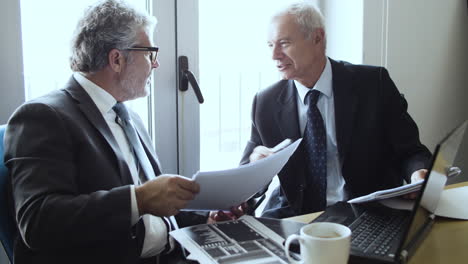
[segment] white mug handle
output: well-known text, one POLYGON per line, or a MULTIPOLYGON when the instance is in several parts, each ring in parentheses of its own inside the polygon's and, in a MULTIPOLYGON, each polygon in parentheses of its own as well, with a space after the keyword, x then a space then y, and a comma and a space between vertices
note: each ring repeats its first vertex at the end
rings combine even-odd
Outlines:
POLYGON ((290 250, 289 252, 290 245, 292 242, 293 241, 296 239, 303 243, 301 236, 296 234, 291 234, 287 239, 285 243, 285 253, 287 258, 290 263, 303 263, 301 262, 303 261, 299 262, 293 259, 290 255, 290 250))

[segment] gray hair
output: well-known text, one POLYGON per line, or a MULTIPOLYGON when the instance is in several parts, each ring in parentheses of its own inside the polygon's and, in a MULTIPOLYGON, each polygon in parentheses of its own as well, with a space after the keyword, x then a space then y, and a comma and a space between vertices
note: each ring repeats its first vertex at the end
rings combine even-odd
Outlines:
POLYGON ((108 54, 113 49, 125 49, 135 45, 138 40, 138 35, 143 29, 149 36, 157 22, 155 17, 148 15, 145 11, 140 11, 120 0, 104 0, 90 7, 86 10, 84 15, 79 21, 74 33, 72 40, 72 54, 70 58, 70 66, 73 71, 92 73, 100 70, 108 65, 108 54))
POLYGON ((319 9, 310 3, 304 2, 300 2, 298 3, 294 3, 281 10, 275 14, 272 18, 272 20, 275 20, 286 15, 291 15, 295 18, 296 22, 300 27, 304 35, 307 39, 312 37, 313 32, 318 28, 322 28, 325 33, 325 25, 324 18, 319 9))

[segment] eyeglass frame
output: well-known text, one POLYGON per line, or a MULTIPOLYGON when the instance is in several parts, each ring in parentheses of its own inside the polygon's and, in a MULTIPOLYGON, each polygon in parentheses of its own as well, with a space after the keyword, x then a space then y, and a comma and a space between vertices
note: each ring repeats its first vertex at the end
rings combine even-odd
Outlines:
POLYGON ((133 51, 149 51, 150 53, 150 60, 152 64, 154 64, 156 63, 159 50, 159 47, 155 46, 157 47, 138 46, 133 46, 135 47, 132 47, 124 49, 124 50, 133 51), (153 51, 155 55, 154 54, 154 59, 153 56, 153 51))

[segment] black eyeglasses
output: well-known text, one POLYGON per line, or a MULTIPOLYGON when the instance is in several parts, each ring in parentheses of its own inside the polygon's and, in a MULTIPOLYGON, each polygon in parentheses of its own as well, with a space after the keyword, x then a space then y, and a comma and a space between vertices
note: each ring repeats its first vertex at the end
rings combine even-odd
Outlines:
POLYGON ((133 47, 125 49, 125 50, 136 51, 146 51, 150 52, 150 60, 152 64, 155 64, 157 60, 158 50, 159 52, 159 47, 150 47, 136 46, 134 47, 133 47))

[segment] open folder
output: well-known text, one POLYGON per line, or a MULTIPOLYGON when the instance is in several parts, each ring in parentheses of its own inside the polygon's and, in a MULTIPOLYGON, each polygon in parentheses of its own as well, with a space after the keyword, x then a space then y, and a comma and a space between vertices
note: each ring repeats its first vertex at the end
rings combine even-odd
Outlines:
POLYGON ((231 169, 205 172, 198 172, 191 178, 200 185, 200 193, 196 195, 195 199, 189 202, 187 206, 184 210, 228 210, 233 206, 237 206, 246 201, 269 183, 272 179, 283 167, 297 148, 302 139, 298 139, 287 147, 263 159, 231 169))

